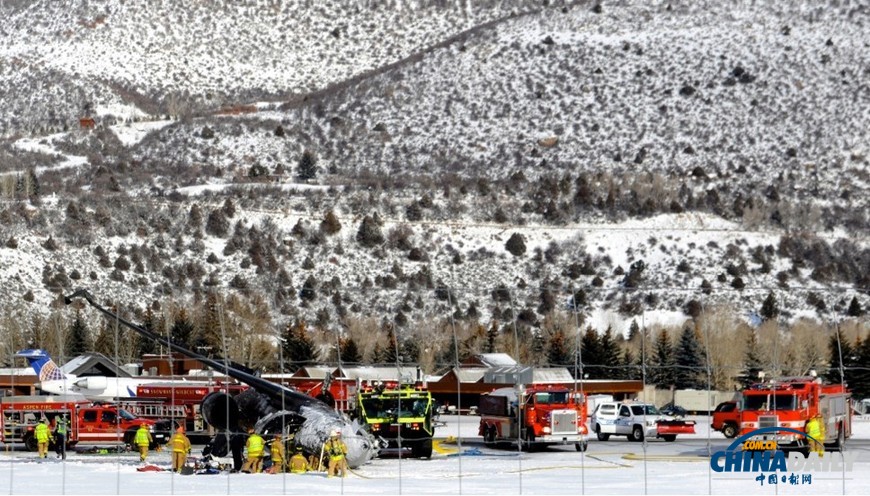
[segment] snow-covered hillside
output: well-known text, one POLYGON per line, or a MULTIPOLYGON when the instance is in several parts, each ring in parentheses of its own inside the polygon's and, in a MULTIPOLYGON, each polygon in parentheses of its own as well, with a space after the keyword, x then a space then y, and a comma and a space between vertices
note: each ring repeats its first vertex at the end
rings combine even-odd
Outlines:
POLYGON ((638 316, 677 327, 703 307, 725 306, 752 323, 766 295, 775 293, 788 320, 808 315, 828 322, 842 318, 853 296, 866 308, 870 274, 868 235, 868 14, 865 4, 837 0, 810 6, 771 1, 747 2, 429 2, 144 2, 114 0, 58 2, 41 1, 5 3, 0 54, 0 192, 0 271, 9 321, 49 311, 58 294, 80 285, 141 312, 151 301, 201 302, 205 292, 239 295, 267 328, 301 315, 322 330, 350 329, 360 318, 373 328, 392 322, 423 339, 440 322, 520 324, 532 330, 552 324, 554 312, 582 313, 596 327, 624 331, 638 316), (95 117, 95 129, 79 129, 83 116, 95 117), (299 178, 303 161, 316 165, 309 177, 299 178))

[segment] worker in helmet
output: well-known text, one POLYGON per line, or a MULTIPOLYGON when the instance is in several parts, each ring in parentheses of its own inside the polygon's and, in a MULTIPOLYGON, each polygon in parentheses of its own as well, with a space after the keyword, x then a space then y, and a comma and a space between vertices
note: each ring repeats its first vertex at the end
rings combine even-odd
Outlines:
POLYGON ((332 431, 329 439, 324 446, 324 450, 327 454, 329 458, 327 477, 333 477, 337 472, 341 472, 341 477, 346 477, 346 455, 348 450, 346 444, 341 440, 341 429, 336 429, 332 431))
POLYGON ((54 433, 55 435, 55 450, 58 458, 66 459, 66 447, 67 433, 69 426, 67 414, 62 414, 60 418, 57 420, 54 433))
POLYGON ((169 443, 172 449, 172 470, 181 474, 181 472, 186 463, 187 456, 191 449, 191 444, 186 434, 183 426, 179 426, 171 438, 169 443))
POLYGON ((265 443, 262 437, 251 429, 249 429, 249 436, 246 443, 247 455, 247 461, 244 463, 249 473, 260 473, 262 470, 262 466, 265 443))
POLYGON ((34 435, 38 445, 38 453, 40 458, 46 458, 50 439, 50 431, 47 424, 47 420, 44 416, 34 429, 34 435))
POLYGON ((806 435, 808 436, 809 447, 811 452, 816 452, 820 458, 824 456, 824 446, 825 430, 823 417, 817 413, 807 421, 805 428, 806 435))
POLYGON ((306 473, 309 469, 309 465, 307 460, 304 455, 303 450, 301 446, 297 446, 295 449, 295 454, 290 458, 289 463, 290 472, 295 474, 299 474, 306 473))
POLYGON ((285 468, 285 449, 281 434, 276 434, 273 438, 270 447, 270 451, 272 464, 268 471, 270 473, 283 473, 285 468))
POLYGON ((148 452, 153 440, 151 433, 150 433, 148 424, 142 423, 136 433, 134 439, 134 443, 138 448, 141 462, 145 462, 147 457, 148 452))

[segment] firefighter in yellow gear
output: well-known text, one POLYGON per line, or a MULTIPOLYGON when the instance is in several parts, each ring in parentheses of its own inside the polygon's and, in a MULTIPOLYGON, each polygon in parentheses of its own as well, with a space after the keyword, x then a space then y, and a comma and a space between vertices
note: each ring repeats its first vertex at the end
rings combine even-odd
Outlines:
POLYGON ((262 437, 251 429, 250 428, 248 439, 246 443, 247 455, 247 459, 245 465, 250 473, 260 473, 262 470, 262 466, 265 443, 262 437))
POLYGON ((138 448, 140 456, 140 461, 142 462, 146 461, 147 456, 150 446, 153 441, 153 439, 147 425, 143 423, 135 433, 134 443, 138 448))
POLYGON ((805 431, 809 439, 809 443, 810 451, 816 452, 819 457, 824 457, 824 451, 825 427, 823 417, 818 413, 806 422, 805 431))
POLYGON ((191 443, 185 433, 184 427, 180 426, 173 435, 169 443, 172 450, 172 470, 180 473, 185 465, 186 464, 187 456, 191 449, 191 443))
POLYGON ((310 469, 308 461, 304 455, 303 451, 301 446, 297 446, 294 455, 290 458, 289 463, 290 472, 296 474, 301 474, 306 473, 310 469))
POLYGON ((331 477, 335 476, 337 472, 340 472, 342 478, 346 476, 346 461, 347 447, 341 438, 341 431, 338 429, 332 431, 330 439, 325 443, 324 450, 329 457, 327 477, 331 477))
POLYGON ((270 447, 270 451, 272 464, 269 469, 269 473, 283 473, 285 470, 285 449, 281 434, 276 434, 274 437, 270 447))
POLYGON ((34 436, 37 442, 38 448, 38 453, 40 458, 46 458, 50 439, 50 431, 45 418, 44 418, 40 422, 34 429, 34 436))

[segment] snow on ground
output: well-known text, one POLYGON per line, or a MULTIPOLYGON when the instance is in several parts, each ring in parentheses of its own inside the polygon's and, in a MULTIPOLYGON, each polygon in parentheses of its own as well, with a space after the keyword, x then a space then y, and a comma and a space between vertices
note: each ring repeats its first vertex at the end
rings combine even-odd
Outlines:
POLYGON ((109 127, 116 135, 121 143, 128 147, 138 143, 147 136, 150 132, 161 129, 166 126, 171 124, 175 121, 167 120, 161 120, 157 121, 150 121, 134 122, 111 126, 109 127))
MULTIPOLYGON (((346 479, 328 479, 318 472, 303 475, 231 474, 183 476, 164 472, 139 473, 135 469, 140 465, 135 454, 105 455, 75 455, 65 462, 49 459, 39 464, 32 453, 3 451, 0 455, 0 491, 16 494, 316 494, 500 494, 863 494, 870 480, 870 419, 856 419, 850 450, 857 451, 859 457, 853 472, 829 474, 816 473, 811 484, 760 486, 750 474, 723 480, 710 470, 707 454, 725 448, 729 442, 721 434, 710 431, 707 417, 698 417, 697 434, 680 437, 674 444, 655 441, 635 443, 617 439, 606 442, 591 441, 587 453, 576 452, 572 447, 556 447, 543 452, 517 454, 514 450, 494 450, 482 448, 476 431, 478 418, 445 416, 446 425, 436 433, 438 438, 457 437, 464 443, 461 449, 465 456, 450 456, 457 452, 457 446, 443 442, 432 460, 378 459, 353 471, 346 479)), ((160 466, 169 466, 169 454, 163 452, 150 455, 148 460, 160 466)))
MULTIPOLYGON (((53 142, 64 137, 69 133, 60 133, 43 137, 31 138, 23 138, 14 142, 14 146, 20 149, 29 151, 63 158, 64 159, 50 166, 42 166, 33 168, 36 174, 40 174, 48 170, 56 170, 68 168, 80 167, 88 163, 88 157, 65 154, 61 153, 54 147, 53 142)), ((22 171, 14 170, 12 171, 0 172, 0 176, 7 175, 15 175, 22 174, 22 171)))

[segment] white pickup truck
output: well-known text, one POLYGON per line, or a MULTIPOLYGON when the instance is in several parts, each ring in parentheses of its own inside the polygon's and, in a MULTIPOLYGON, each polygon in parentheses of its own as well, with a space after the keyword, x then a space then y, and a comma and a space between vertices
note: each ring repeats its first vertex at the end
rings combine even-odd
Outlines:
POLYGON ((632 441, 640 442, 649 437, 661 438, 670 443, 676 439, 677 434, 690 434, 695 432, 694 428, 695 422, 676 419, 664 416, 658 411, 654 405, 629 401, 621 402, 603 402, 596 407, 592 415, 590 426, 599 441, 607 441, 611 435, 625 435, 632 441))

